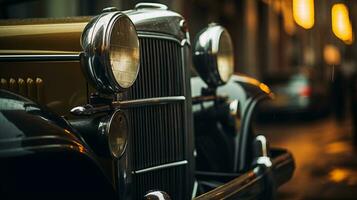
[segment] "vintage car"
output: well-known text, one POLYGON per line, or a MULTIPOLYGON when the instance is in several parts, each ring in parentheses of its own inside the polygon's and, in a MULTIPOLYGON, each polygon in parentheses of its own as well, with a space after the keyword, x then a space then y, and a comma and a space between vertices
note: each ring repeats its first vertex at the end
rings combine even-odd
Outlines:
POLYGON ((251 121, 256 104, 271 97, 270 88, 256 80, 245 76, 233 75, 233 51, 231 39, 227 30, 217 24, 211 24, 196 37, 192 50, 186 21, 178 14, 168 10, 164 4, 141 3, 131 10, 119 11, 115 8, 107 8, 99 15, 92 17, 77 17, 57 19, 2 20, 0 26, 0 199, 175 199, 274 199, 277 188, 291 178, 294 170, 294 159, 287 150, 269 148, 266 138, 255 133, 251 121))

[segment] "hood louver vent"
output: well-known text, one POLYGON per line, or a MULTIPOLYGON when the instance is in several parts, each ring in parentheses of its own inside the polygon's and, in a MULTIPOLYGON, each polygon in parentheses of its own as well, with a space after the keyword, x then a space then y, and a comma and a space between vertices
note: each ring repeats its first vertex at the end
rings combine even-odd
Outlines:
POLYGON ((3 89, 19 94, 39 103, 42 103, 44 100, 43 92, 44 90, 44 84, 43 79, 39 78, 16 78, 18 79, 12 78, 7 79, 5 78, 0 78, 0 88, 3 89))

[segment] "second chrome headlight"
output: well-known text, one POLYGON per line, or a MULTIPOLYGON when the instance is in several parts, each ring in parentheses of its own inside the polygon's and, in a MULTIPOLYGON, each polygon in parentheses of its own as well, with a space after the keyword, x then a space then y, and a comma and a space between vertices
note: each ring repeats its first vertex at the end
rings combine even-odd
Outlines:
POLYGON ((136 30, 134 25, 128 16, 120 12, 106 12, 94 18, 88 23, 83 32, 81 43, 84 52, 81 57, 82 65, 85 73, 89 80, 98 91, 106 93, 114 93, 123 91, 133 85, 137 77, 139 69, 139 42, 136 30))
POLYGON ((215 88, 227 82, 233 73, 234 67, 234 59, 233 44, 230 36, 227 30, 221 26, 214 24, 210 24, 207 28, 203 29, 198 35, 195 40, 193 56, 193 61, 196 69, 202 79, 206 82, 208 86, 215 88))

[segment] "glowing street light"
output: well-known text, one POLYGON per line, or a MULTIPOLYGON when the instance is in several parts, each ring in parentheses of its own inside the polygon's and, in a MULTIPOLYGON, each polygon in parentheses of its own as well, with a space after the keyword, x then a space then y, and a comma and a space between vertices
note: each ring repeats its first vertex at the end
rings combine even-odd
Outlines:
POLYGON ((347 44, 352 44, 353 40, 353 35, 352 26, 349 17, 349 13, 348 9, 346 5, 342 3, 338 3, 334 5, 333 5, 331 13, 332 19, 332 30, 333 32, 336 36, 347 44))
POLYGON ((296 23, 300 26, 306 29, 309 29, 313 27, 314 25, 315 18, 314 13, 314 0, 293 0, 293 17, 296 23))

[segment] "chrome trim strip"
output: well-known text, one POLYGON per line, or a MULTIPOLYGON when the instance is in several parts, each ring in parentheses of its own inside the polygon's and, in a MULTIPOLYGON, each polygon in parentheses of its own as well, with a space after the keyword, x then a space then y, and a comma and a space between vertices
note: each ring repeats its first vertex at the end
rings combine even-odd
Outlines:
POLYGON ((78 61, 81 59, 80 58, 79 54, 21 54, 17 55, 11 54, 13 55, 0 55, 0 61, 3 62, 20 62, 39 61, 78 61))
POLYGON ((184 161, 181 161, 170 163, 165 164, 156 166, 143 169, 134 171, 131 173, 135 174, 146 173, 144 172, 155 171, 161 169, 174 167, 188 164, 188 161, 186 160, 182 160, 184 161))
POLYGON ((185 96, 172 96, 168 97, 161 97, 151 98, 141 99, 122 101, 116 101, 112 102, 112 106, 116 108, 123 109, 131 108, 136 107, 148 106, 164 104, 176 103, 181 102, 186 100, 185 96))
POLYGON ((185 96, 173 96, 169 97, 163 97, 151 98, 141 99, 122 101, 115 101, 110 104, 111 105, 98 106, 96 107, 92 105, 88 104, 80 106, 75 107, 70 110, 71 114, 79 116, 88 115, 92 115, 98 113, 105 112, 118 109, 125 109, 137 107, 150 106, 166 104, 169 104, 182 102, 186 100, 185 96))
MULTIPOLYGON (((79 61, 80 59, 80 54, 9 54, 7 55, 3 54, 5 55, 0 55, 0 62, 25 62, 44 61, 42 62, 51 61, 79 61)), ((153 38, 160 39, 169 40, 173 41, 177 43, 181 46, 184 46, 185 44, 189 44, 187 40, 185 39, 181 41, 176 38, 169 35, 161 34, 154 34, 147 32, 142 32, 138 31, 138 37, 141 38, 153 38)))

